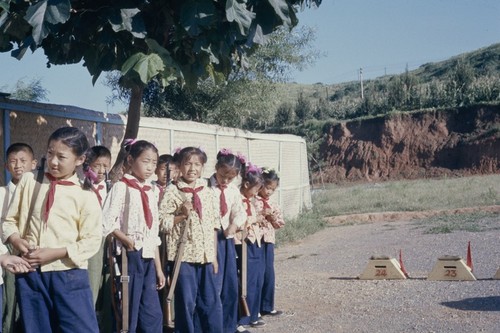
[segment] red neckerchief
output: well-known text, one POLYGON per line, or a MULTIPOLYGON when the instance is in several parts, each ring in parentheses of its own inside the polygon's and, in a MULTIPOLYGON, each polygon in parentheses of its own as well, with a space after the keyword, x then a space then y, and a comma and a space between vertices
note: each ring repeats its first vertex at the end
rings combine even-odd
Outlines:
POLYGON ((218 186, 221 192, 220 197, 220 215, 221 217, 225 216, 228 211, 228 209, 225 195, 224 190, 227 189, 227 185, 223 184, 218 184, 218 186))
POLYGON ((149 199, 147 195, 146 191, 151 190, 151 187, 147 185, 142 186, 142 187, 139 185, 139 181, 135 179, 129 179, 125 177, 124 177, 120 180, 123 182, 128 186, 132 188, 136 189, 140 191, 142 204, 147 227, 150 229, 152 228, 153 218, 149 203, 149 199))
POLYGON ((160 203, 166 191, 166 186, 163 186, 157 183, 156 184, 156 185, 158 188, 160 192, 159 195, 159 203, 160 203))
POLYGON ((247 207, 246 210, 247 216, 252 216, 251 203, 250 199, 245 197, 244 199, 243 197, 243 202, 246 203, 247 207))
POLYGON ((179 188, 179 190, 185 193, 191 193, 193 198, 193 204, 194 208, 200 219, 201 221, 202 217, 202 204, 200 198, 197 193, 201 191, 201 190, 205 187, 201 186, 194 189, 190 187, 187 187, 179 188))
POLYGON ((93 191, 96 195, 98 199, 100 205, 102 208, 102 196, 100 194, 100 190, 104 189, 104 185, 101 184, 96 187, 92 186, 92 189, 93 191))
POLYGON ((58 180, 49 173, 45 173, 45 176, 49 179, 50 183, 50 186, 44 212, 44 218, 45 226, 47 225, 48 217, 52 206, 54 202, 55 193, 57 185, 61 185, 66 186, 76 185, 75 183, 70 181, 64 180, 58 180))
POLYGON ((265 198, 261 197, 260 198, 263 203, 263 208, 266 209, 272 209, 268 201, 269 201, 269 198, 265 198))

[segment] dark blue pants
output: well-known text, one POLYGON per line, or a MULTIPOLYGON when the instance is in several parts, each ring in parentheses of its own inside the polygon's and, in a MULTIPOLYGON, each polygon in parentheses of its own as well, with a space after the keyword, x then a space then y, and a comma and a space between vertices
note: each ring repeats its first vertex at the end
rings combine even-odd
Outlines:
POLYGON ((91 332, 98 333, 98 326, 93 304, 92 294, 90 288, 87 270, 81 269, 73 269, 64 271, 39 272, 40 270, 16 276, 16 288, 22 319, 26 333, 38 332, 42 333, 59 332, 65 333, 82 332, 91 332))
POLYGON ((179 274, 175 291, 175 300, 174 304, 175 316, 175 332, 182 333, 192 333, 196 332, 213 333, 220 333, 223 331, 222 318, 222 308, 220 298, 216 284, 213 264, 196 264, 181 262, 179 274))
MULTIPOLYGON (((259 319, 258 315, 259 315, 261 300, 261 295, 264 273, 264 256, 263 247, 258 247, 257 243, 252 244, 252 243, 246 240, 247 248, 247 302, 250 312, 250 316, 240 318, 239 323, 241 325, 247 325, 258 320, 259 319)), ((241 244, 235 248, 237 248, 239 266, 241 269, 241 244)))
MULTIPOLYGON (((1 313, 0 314, 0 318, 3 318, 3 287, 5 286, 1 285, 0 286, 0 309, 1 313)), ((0 333, 2 333, 2 326, 4 326, 0 324, 0 333)))
POLYGON ((233 238, 227 239, 222 230, 218 232, 218 273, 216 276, 216 281, 217 289, 220 295, 222 306, 222 313, 224 332, 229 333, 233 333, 236 331, 238 319, 238 280, 235 245, 233 238))
MULTIPOLYGON (((142 250, 137 251, 127 251, 129 283, 129 333, 141 332, 148 333, 161 333, 163 329, 163 317, 158 294, 156 287, 157 282, 155 265, 153 259, 146 259, 142 258, 142 250)), ((119 261, 121 264, 121 257, 119 261)))
POLYGON ((264 276, 262 290, 261 300, 261 304, 260 308, 261 312, 270 312, 274 309, 275 287, 274 255, 274 244, 265 242, 261 245, 264 247, 263 254, 264 252, 264 276))

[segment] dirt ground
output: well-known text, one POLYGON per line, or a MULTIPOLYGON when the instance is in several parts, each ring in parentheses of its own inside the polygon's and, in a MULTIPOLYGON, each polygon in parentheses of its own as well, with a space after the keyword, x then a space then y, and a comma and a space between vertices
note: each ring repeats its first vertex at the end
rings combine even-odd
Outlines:
MULTIPOLYGON (((456 232, 445 234, 427 234, 421 225, 412 220, 400 216, 398 220, 388 222, 378 219, 376 223, 368 222, 340 224, 332 223, 325 229, 295 244, 290 244, 277 249, 275 261, 276 273, 276 308, 285 312, 282 316, 274 318, 264 317, 267 326, 252 331, 265 333, 280 332, 500 332, 500 280, 492 280, 500 265, 500 232, 496 230, 477 232, 456 232), (458 255, 465 259, 468 241, 470 241, 476 281, 427 281, 427 276, 440 256, 447 255, 458 255), (360 280, 356 278, 363 272, 371 255, 387 255, 397 259, 402 249, 403 261, 410 278, 405 280, 360 280)), ((500 224, 500 216, 495 223, 500 224)))

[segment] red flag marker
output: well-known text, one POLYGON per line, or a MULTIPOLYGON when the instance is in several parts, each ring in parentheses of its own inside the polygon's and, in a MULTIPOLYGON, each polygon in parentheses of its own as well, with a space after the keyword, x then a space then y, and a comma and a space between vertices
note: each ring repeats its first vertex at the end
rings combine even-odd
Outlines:
POLYGON ((401 270, 406 277, 408 278, 409 276, 404 266, 402 259, 402 251, 400 248, 399 257, 399 262, 401 270))
POLYGON ((468 242, 467 255, 466 262, 467 266, 471 269, 471 272, 473 272, 473 265, 471 251, 471 246, 470 241, 468 242))

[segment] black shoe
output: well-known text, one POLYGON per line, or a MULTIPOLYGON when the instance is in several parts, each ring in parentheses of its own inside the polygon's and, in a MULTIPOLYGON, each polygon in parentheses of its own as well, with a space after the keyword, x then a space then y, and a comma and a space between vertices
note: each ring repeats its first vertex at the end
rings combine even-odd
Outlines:
POLYGON ((264 316, 279 316, 283 314, 283 311, 277 310, 274 310, 270 311, 261 311, 261 315, 264 316))
POLYGON ((245 329, 244 326, 240 325, 241 326, 238 326, 235 333, 251 333, 251 332, 245 329))
POLYGON ((250 323, 250 326, 254 328, 257 328, 265 326, 266 324, 265 322, 259 319, 259 320, 250 323))

